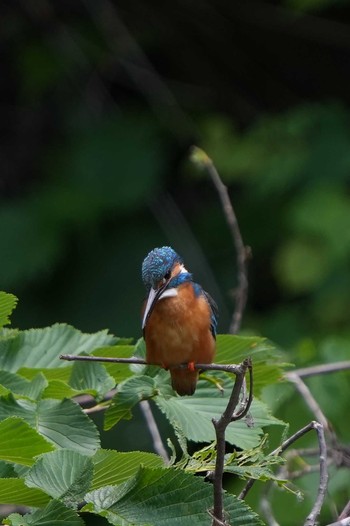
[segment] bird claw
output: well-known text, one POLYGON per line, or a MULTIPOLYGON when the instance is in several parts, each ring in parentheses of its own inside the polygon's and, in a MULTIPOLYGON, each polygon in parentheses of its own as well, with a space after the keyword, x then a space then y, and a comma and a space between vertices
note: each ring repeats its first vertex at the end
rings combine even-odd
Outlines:
POLYGON ((196 368, 195 370, 195 363, 192 361, 193 362, 189 362, 187 366, 189 371, 191 372, 195 372, 196 368))

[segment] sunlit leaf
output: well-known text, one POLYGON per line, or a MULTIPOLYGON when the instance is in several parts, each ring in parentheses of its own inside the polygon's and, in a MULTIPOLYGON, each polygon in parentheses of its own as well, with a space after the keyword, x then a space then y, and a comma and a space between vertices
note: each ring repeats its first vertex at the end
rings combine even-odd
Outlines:
MULTIPOLYGON (((82 510, 98 513, 105 517, 112 525, 131 524, 138 526, 144 526, 154 524, 158 526, 204 526, 213 523, 208 511, 212 506, 212 485, 205 482, 201 479, 174 469, 153 469, 141 468, 135 476, 119 486, 106 486, 87 494, 85 499, 88 504, 82 510)), ((256 514, 242 501, 231 495, 225 495, 224 507, 229 521, 240 526, 259 526, 263 524, 256 514)))
POLYGON ((19 506, 41 507, 47 504, 50 499, 49 499, 48 495, 39 489, 33 488, 29 488, 21 478, 0 478, 0 503, 5 504, 11 504, 19 506))
MULTIPOLYGON (((227 379, 223 381, 224 393, 222 394, 213 386, 208 387, 208 383, 203 380, 199 381, 194 395, 182 397, 174 396, 165 398, 161 396, 154 397, 155 402, 160 409, 167 417, 175 430, 180 429, 187 439, 196 442, 212 442, 215 438, 215 432, 212 419, 220 417, 227 405, 233 385, 234 384, 227 379)), ((285 425, 270 415, 266 406, 258 400, 254 400, 250 412, 252 421, 248 423, 244 419, 231 423, 227 429, 226 438, 228 442, 244 449, 254 447, 259 443, 262 432, 262 427, 270 425, 285 425)))
POLYGON ((18 300, 16 296, 2 291, 0 291, 0 328, 11 322, 9 317, 12 312, 16 306, 18 300))
MULTIPOLYGON (((67 399, 61 401, 57 400, 45 399, 35 403, 28 400, 15 400, 11 394, 5 397, 0 397, 0 421, 12 415, 22 418, 24 420, 57 447, 65 448, 80 452, 86 455, 92 455, 98 448, 100 444, 99 435, 96 427, 92 421, 81 409, 77 404, 67 399)), ((43 452, 39 450, 37 454, 43 452)))
POLYGON ((40 454, 54 450, 54 446, 50 443, 27 423, 23 420, 15 416, 12 416, 0 422, 0 459, 3 460, 23 465, 30 466, 34 463, 34 457, 40 454))
POLYGON ((71 326, 63 324, 57 324, 43 329, 32 329, 18 332, 15 336, 5 340, 0 340, 0 367, 7 371, 16 372, 22 368, 42 369, 72 367, 71 363, 60 360, 60 354, 75 354, 90 353, 95 349, 104 345, 113 344, 115 338, 106 331, 102 331, 92 334, 85 334, 76 329, 71 326))
POLYGON ((25 477, 26 484, 31 488, 38 488, 54 498, 63 501, 67 506, 76 508, 90 487, 93 471, 93 466, 91 458, 78 453, 75 451, 61 449, 41 456, 25 477))
POLYGON ((100 449, 92 458, 94 465, 94 475, 92 485, 92 489, 96 489, 106 485, 111 485, 120 484, 135 474, 141 466, 152 468, 163 467, 164 463, 161 457, 152 453, 134 451, 125 453, 112 450, 106 450, 100 449))
POLYGON ((105 368, 101 363, 95 362, 76 362, 73 367, 71 376, 69 380, 69 384, 73 389, 91 393, 98 398, 103 398, 103 396, 115 387, 115 381, 112 376, 108 374, 105 368))

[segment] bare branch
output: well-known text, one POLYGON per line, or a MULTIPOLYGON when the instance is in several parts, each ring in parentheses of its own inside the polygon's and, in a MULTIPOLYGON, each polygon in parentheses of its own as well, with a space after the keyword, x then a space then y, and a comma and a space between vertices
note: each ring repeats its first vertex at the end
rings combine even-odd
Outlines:
POLYGON ((237 268, 238 284, 235 296, 235 308, 230 326, 229 332, 233 334, 237 333, 240 328, 244 309, 246 304, 248 291, 247 260, 250 255, 251 249, 244 245, 236 216, 230 199, 228 193, 227 188, 223 183, 219 175, 213 162, 205 152, 196 146, 192 147, 191 159, 197 164, 204 167, 210 176, 217 191, 221 202, 224 214, 230 230, 236 251, 237 257, 237 268))
POLYGON ((340 520, 348 518, 350 519, 350 501, 348 501, 347 505, 346 505, 341 513, 338 518, 340 520))
POLYGON ((167 464, 169 464, 169 457, 167 452, 162 441, 157 424, 155 420, 148 400, 142 400, 140 403, 140 407, 147 424, 149 430, 153 441, 154 450, 162 457, 167 464))
POLYGON ((350 526, 350 517, 348 517, 327 525, 328 526, 350 526))
MULTIPOLYGON (((68 361, 91 361, 95 362, 118 363, 131 364, 150 365, 154 366, 163 367, 158 363, 149 363, 142 359, 137 358, 133 357, 129 358, 107 357, 86 355, 74 355, 67 354, 63 355, 60 355, 60 359, 68 361)), ((194 368, 200 370, 205 371, 209 371, 213 370, 222 371, 233 374, 240 374, 240 366, 235 364, 204 364, 198 363, 194 364, 194 368)), ((178 364, 180 365, 172 366, 172 368, 187 368, 189 364, 178 364)))
POLYGON ((341 361, 327 364, 323 364, 304 368, 296 369, 291 372, 300 377, 307 377, 316 375, 321 374, 327 374, 341 371, 345 370, 350 369, 350 361, 341 361))
POLYGON ((245 359, 238 367, 236 373, 236 378, 229 401, 225 410, 218 420, 212 419, 216 434, 216 446, 217 452, 213 488, 214 493, 213 526, 225 524, 223 504, 223 492, 222 483, 224 468, 225 446, 225 433, 228 425, 233 421, 243 418, 249 410, 252 399, 252 389, 250 391, 246 406, 237 413, 235 412, 240 400, 240 396, 247 369, 249 369, 251 380, 252 378, 252 365, 250 359, 245 359))
POLYGON ((312 510, 308 516, 305 522, 304 526, 314 526, 320 513, 323 504, 327 489, 328 478, 327 463, 327 448, 325 439, 324 430, 322 424, 317 422, 313 422, 313 427, 316 431, 318 439, 320 453, 319 457, 320 461, 320 476, 318 492, 317 497, 312 510))
POLYGON ((311 393, 309 389, 296 372, 290 372, 285 374, 285 378, 294 384, 308 406, 316 418, 318 422, 320 422, 326 431, 330 432, 330 428, 327 419, 323 413, 319 405, 311 393))
MULTIPOLYGON (((278 447, 270 453, 270 456, 280 455, 289 447, 295 442, 311 430, 314 429, 314 423, 313 421, 299 430, 286 440, 278 447)), ((255 483, 257 481, 254 479, 250 479, 239 495, 238 498, 242 500, 245 498, 248 493, 255 483)))

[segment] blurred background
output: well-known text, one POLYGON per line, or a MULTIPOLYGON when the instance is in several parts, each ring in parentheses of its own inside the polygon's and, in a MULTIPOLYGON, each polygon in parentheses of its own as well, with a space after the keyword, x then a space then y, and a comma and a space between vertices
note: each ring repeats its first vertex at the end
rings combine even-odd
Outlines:
MULTIPOLYGON (((0 288, 21 298, 12 323, 22 329, 65 321, 88 333, 106 328, 118 336, 140 338, 140 308, 144 295, 139 269, 144 257, 153 247, 170 244, 184 257, 187 267, 218 302, 220 310, 220 332, 227 332, 233 308, 236 282, 235 252, 219 201, 211 182, 188 162, 188 150, 195 143, 209 153, 229 190, 245 243, 251 247, 253 256, 249 264, 249 297, 241 334, 260 334, 274 341, 298 367, 340 360, 350 357, 350 4, 344 0, 291 0, 230 2, 226 0, 155 2, 98 0, 22 0, 0 3, 2 64, 1 85, 0 260, 0 288)), ((342 373, 313 378, 308 384, 343 443, 350 440, 349 405, 349 375, 342 373)), ((285 386, 283 393, 272 398, 276 414, 290 423, 293 432, 313 418, 295 392, 285 386)), ((339 468, 332 476, 325 522, 350 499, 350 471, 339 468)), ((112 447, 142 449, 152 446, 140 430, 144 423, 138 418, 119 428, 112 447)), ((296 516, 285 517, 281 524, 294 525, 309 509, 315 480, 305 477, 306 500, 296 503, 294 496, 277 494, 277 517, 292 502, 296 516)))

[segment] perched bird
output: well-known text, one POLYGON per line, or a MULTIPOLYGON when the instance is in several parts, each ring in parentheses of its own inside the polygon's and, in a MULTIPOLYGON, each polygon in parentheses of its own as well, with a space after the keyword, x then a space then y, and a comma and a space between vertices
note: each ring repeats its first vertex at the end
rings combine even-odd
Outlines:
POLYGON ((170 370, 173 389, 180 395, 191 395, 195 392, 199 371, 194 368, 194 364, 199 363, 207 364, 212 362, 215 351, 215 341, 218 311, 217 307, 214 301, 202 288, 199 284, 193 282, 192 276, 186 269, 180 256, 170 247, 165 246, 153 250, 147 255, 142 264, 142 279, 148 291, 148 297, 144 307, 142 327, 146 345, 146 362, 154 364, 158 364, 170 370), (186 364, 187 368, 179 368, 173 367, 182 364, 186 364))

